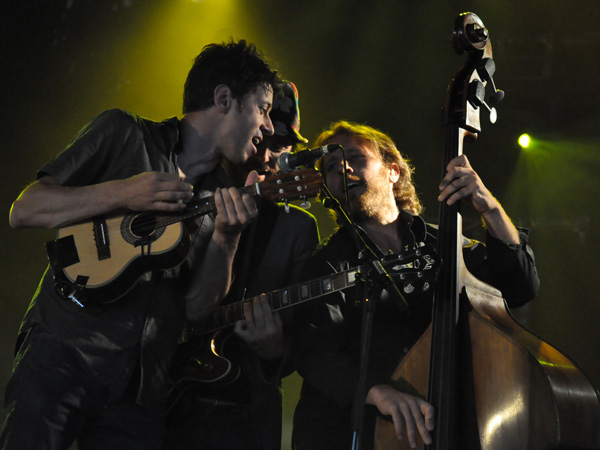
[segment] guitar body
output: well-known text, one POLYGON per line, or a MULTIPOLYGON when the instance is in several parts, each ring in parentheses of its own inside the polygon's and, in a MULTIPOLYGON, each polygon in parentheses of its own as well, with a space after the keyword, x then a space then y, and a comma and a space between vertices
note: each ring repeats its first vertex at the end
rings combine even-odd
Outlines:
MULTIPOLYGON (((98 303, 109 303, 122 297, 146 271, 176 267, 186 258, 190 247, 189 232, 193 219, 216 211, 214 196, 191 200, 184 211, 176 213, 136 212, 130 211, 120 215, 116 214, 96 217, 88 221, 70 225, 59 230, 58 239, 46 243, 46 250, 58 289, 63 296, 82 306, 91 301, 98 303)), ((317 195, 323 182, 320 174, 312 168, 283 174, 277 174, 263 181, 243 188, 244 192, 255 197, 262 197, 272 201, 283 202, 299 199, 306 199, 317 195)))
POLYGON ((183 382, 190 381, 205 383, 209 383, 215 386, 226 386, 236 381, 239 377, 241 373, 241 368, 231 361, 231 356, 228 352, 227 346, 231 333, 223 331, 218 331, 210 336, 180 344, 181 348, 178 351, 183 357, 181 361, 175 363, 171 374, 178 384, 183 382))
POLYGON ((189 234, 183 222, 177 222, 146 232, 136 227, 136 223, 141 222, 156 223, 158 216, 148 213, 130 214, 96 218, 92 221, 77 224, 60 229, 57 240, 52 243, 60 254, 61 268, 62 273, 68 282, 85 289, 87 295, 97 301, 108 302, 118 299, 126 293, 143 273, 156 269, 164 269, 178 265, 185 259, 189 249, 189 234), (97 228, 102 228, 103 243, 99 243, 97 228))
MULTIPOLYGON (((600 404, 597 393, 585 375, 562 353, 515 322, 507 309, 499 291, 475 278, 463 266, 461 278, 464 282, 460 303, 460 310, 458 326, 458 365, 461 369, 456 380, 456 387, 458 401, 456 419, 458 448, 469 450, 505 450, 588 449, 600 447, 600 404)), ((393 375, 391 384, 400 390, 423 397, 427 395, 431 338, 431 325, 400 363, 393 375)), ((392 422, 377 417, 375 440, 375 450, 410 450, 407 440, 397 441, 392 422)), ((425 448, 419 436, 419 449, 425 448)))
POLYGON ((232 333, 218 331, 211 335, 182 343, 177 351, 171 372, 171 376, 175 382, 169 393, 167 406, 170 411, 188 390, 195 386, 208 385, 212 387, 226 387, 236 381, 241 376, 241 368, 229 359, 227 344, 232 333))

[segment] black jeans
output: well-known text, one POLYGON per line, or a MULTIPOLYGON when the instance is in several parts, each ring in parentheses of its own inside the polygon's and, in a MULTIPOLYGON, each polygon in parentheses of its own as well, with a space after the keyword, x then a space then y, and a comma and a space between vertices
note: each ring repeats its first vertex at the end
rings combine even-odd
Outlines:
POLYGON ((215 450, 262 450, 255 422, 261 419, 255 416, 250 405, 233 405, 214 403, 191 397, 180 401, 177 408, 169 414, 165 450, 194 450, 198 449, 215 450))
POLYGON ((12 375, 6 387, 5 406, 5 415, 0 433, 0 449, 5 450, 67 450, 76 439, 80 450, 162 450, 164 437, 164 406, 142 407, 136 404, 133 389, 128 390, 118 402, 109 403, 109 389, 93 377, 66 346, 57 340, 38 332, 35 328, 26 338, 16 356, 12 375))

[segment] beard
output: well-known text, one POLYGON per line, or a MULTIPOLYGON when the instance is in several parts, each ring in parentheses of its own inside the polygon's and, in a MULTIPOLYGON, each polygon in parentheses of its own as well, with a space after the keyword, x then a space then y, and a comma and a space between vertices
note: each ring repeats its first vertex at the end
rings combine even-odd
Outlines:
POLYGON ((383 166, 380 173, 367 182, 365 192, 361 195, 350 199, 351 213, 354 220, 358 222, 372 220, 376 220, 382 222, 389 217, 391 212, 397 211, 397 207, 391 186, 387 178, 387 169, 383 166))

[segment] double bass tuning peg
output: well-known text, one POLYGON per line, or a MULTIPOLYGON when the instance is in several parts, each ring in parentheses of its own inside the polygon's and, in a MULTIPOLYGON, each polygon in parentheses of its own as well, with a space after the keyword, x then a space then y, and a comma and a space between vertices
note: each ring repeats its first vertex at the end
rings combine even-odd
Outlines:
POLYGON ((483 58, 480 62, 477 68, 477 72, 481 79, 491 84, 493 91, 489 98, 490 105, 495 105, 502 101, 504 97, 504 91, 497 89, 494 82, 493 77, 495 70, 495 65, 494 61, 490 58, 483 58))
POLYGON ((490 122, 495 123, 497 119, 497 113, 495 108, 488 105, 485 101, 485 86, 480 80, 476 80, 469 83, 468 100, 475 108, 482 106, 486 108, 490 115, 490 122))
POLYGON ((489 37, 489 33, 487 29, 483 25, 480 21, 478 22, 470 23, 465 26, 465 33, 467 37, 470 42, 475 43, 485 42, 489 37))
MULTIPOLYGON (((495 64, 491 58, 483 58, 476 69, 478 74, 481 79, 491 84, 493 91, 488 100, 490 105, 497 105, 504 97, 504 91, 496 89, 493 79, 493 75, 495 72, 495 64)), ((497 115, 496 110, 485 102, 485 85, 482 81, 476 80, 469 83, 468 101, 474 106, 478 107, 482 106, 486 108, 490 114, 490 122, 495 123, 497 119, 497 115)))

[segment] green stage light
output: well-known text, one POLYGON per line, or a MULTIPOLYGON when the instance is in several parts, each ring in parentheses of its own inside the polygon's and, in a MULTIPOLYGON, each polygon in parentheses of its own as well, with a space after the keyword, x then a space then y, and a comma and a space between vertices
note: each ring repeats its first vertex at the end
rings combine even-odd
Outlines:
POLYGON ((518 139, 518 141, 519 145, 523 148, 528 148, 531 142, 530 136, 527 134, 522 134, 518 139))

